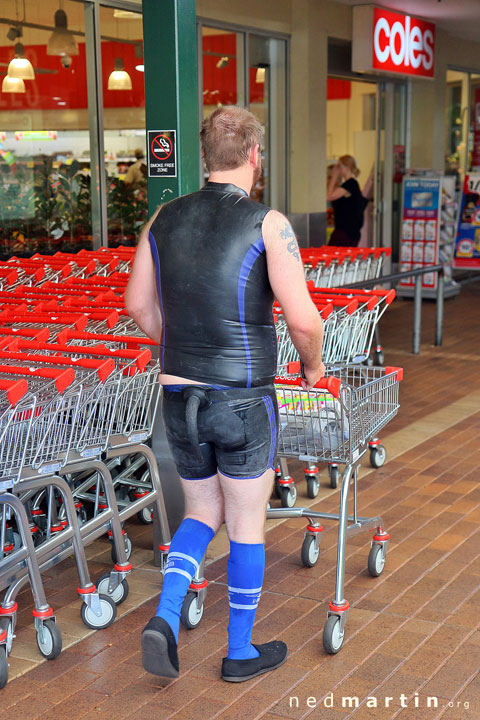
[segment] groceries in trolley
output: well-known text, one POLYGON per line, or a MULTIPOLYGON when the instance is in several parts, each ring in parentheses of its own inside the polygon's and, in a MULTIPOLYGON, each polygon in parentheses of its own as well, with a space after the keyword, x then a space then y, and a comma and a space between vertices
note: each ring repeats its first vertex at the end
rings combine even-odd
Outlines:
POLYGON ((282 385, 281 378, 277 377, 276 388, 279 416, 281 442, 283 450, 299 456, 314 454, 324 454, 333 453, 343 446, 349 438, 349 427, 348 420, 342 410, 340 402, 327 390, 313 394, 300 388, 293 390, 289 385, 282 385))

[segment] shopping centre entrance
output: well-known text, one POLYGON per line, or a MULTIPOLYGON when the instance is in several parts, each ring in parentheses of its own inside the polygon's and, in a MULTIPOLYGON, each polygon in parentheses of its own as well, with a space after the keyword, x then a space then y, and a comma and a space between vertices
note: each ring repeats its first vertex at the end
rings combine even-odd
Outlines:
MULTIPOLYGON (((326 183, 331 166, 343 155, 348 154, 354 157, 360 172, 358 180, 363 193, 369 201, 365 211, 365 219, 360 245, 392 247, 394 262, 398 256, 401 203, 401 185, 409 154, 407 124, 409 94, 406 83, 380 80, 369 76, 362 77, 349 71, 343 71, 338 66, 344 66, 343 57, 350 49, 335 42, 329 43, 329 69, 336 70, 329 72, 327 87, 327 170, 326 183)), ((333 228, 333 218, 329 210, 327 216, 327 238, 333 228)))

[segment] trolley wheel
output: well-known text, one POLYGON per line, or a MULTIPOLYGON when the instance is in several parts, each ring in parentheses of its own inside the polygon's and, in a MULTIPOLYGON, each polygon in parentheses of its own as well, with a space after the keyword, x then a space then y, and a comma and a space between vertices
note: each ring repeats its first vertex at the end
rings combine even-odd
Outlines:
POLYGON ((307 494, 310 499, 316 498, 319 492, 320 487, 320 483, 317 475, 306 475, 307 490, 307 494))
POLYGON ((122 604, 128 596, 129 592, 129 586, 126 577, 120 582, 112 593, 108 592, 110 573, 107 572, 99 576, 95 584, 99 593, 107 596, 113 600, 116 605, 122 604))
POLYGON ((371 577, 376 577, 380 576, 384 569, 386 560, 383 550, 382 546, 374 544, 371 548, 369 553, 368 560, 368 571, 371 577))
POLYGON ((294 507, 297 497, 297 491, 296 486, 293 484, 289 486, 282 486, 280 489, 281 496, 280 494, 281 503, 282 507, 286 508, 290 508, 294 507))
POLYGON ((137 513, 137 517, 140 523, 147 525, 153 523, 152 511, 152 507, 146 507, 137 513))
POLYGON ((373 468, 379 468, 383 466, 386 460, 386 451, 384 445, 378 445, 371 448, 370 451, 370 463, 373 468))
POLYGON ((197 601, 197 593, 193 592, 188 592, 184 600, 181 611, 181 621, 184 627, 188 629, 193 629, 198 626, 203 616, 204 610, 204 603, 198 608, 197 601))
POLYGON ((95 630, 104 629, 110 626, 114 622, 116 615, 116 606, 114 601, 107 595, 99 594, 101 615, 97 616, 89 605, 83 602, 81 609, 81 617, 85 625, 90 628, 95 630))
POLYGON ((311 535, 306 535, 303 542, 301 550, 301 558, 302 562, 305 567, 314 567, 318 560, 320 549, 319 543, 316 542, 316 538, 311 535))
POLYGON ((54 620, 45 620, 43 623, 43 630, 37 630, 37 635, 36 639, 38 648, 41 654, 48 660, 54 660, 60 653, 62 649, 62 636, 59 628, 54 620))
POLYGON ((329 465, 328 468, 329 475, 330 481, 330 487, 335 490, 338 486, 339 479, 340 477, 340 473, 338 467, 339 466, 335 466, 329 465))
MULTIPOLYGON (((123 538, 125 546, 126 559, 129 560, 132 552, 132 542, 130 538, 127 533, 123 533, 123 538)), ((112 543, 111 556, 113 564, 116 564, 118 561, 116 553, 115 545, 112 538, 112 543)))
POLYGON ((0 690, 7 684, 8 680, 8 662, 7 658, 6 649, 4 645, 0 645, 0 690))
POLYGON ((278 481, 278 479, 279 478, 275 477, 274 484, 274 493, 273 493, 276 498, 281 499, 281 487, 278 481))
POLYGON ((383 366, 385 358, 384 359, 384 354, 383 350, 375 350, 374 355, 375 366, 383 366))
POLYGON ((328 654, 335 654, 339 652, 343 644, 345 632, 340 630, 341 626, 340 619, 337 615, 329 615, 325 624, 323 634, 323 647, 328 654))
POLYGON ((374 365, 374 360, 372 356, 373 355, 368 355, 366 359, 363 362, 364 365, 368 367, 373 367, 374 365))

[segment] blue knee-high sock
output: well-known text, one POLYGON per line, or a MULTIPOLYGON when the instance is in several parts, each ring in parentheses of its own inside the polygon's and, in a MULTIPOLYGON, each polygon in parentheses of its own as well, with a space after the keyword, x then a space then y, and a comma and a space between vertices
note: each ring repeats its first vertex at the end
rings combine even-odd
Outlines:
POLYGON ((206 551, 208 545, 215 534, 212 528, 205 524, 194 519, 185 518, 172 538, 165 571, 162 590, 156 616, 161 617, 169 624, 177 640, 179 628, 181 608, 190 583, 206 551))
POLYGON ((230 541, 230 554, 227 566, 228 578, 228 587, 230 611, 228 630, 228 659, 247 659, 258 657, 259 653, 251 644, 251 635, 262 586, 265 566, 265 553, 264 544, 249 544, 230 541))

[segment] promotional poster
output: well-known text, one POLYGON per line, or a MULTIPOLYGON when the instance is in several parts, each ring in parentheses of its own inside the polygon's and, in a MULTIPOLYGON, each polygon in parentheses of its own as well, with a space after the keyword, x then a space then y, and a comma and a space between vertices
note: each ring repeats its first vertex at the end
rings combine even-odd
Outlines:
POLYGON ((462 194, 459 218, 454 255, 454 268, 461 268, 480 269, 480 173, 466 175, 462 194))

